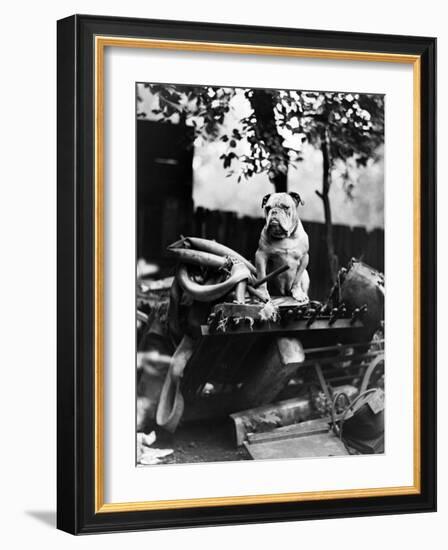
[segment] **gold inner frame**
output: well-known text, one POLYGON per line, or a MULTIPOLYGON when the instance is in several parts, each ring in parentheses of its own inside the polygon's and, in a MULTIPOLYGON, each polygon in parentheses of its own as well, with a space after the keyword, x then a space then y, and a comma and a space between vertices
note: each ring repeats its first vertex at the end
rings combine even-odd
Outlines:
POLYGON ((95 65, 95 259, 95 322, 94 376, 95 414, 94 432, 95 436, 95 496, 94 503, 95 513, 172 509, 214 506, 326 500, 344 498, 353 498, 419 494, 421 490, 420 383, 421 358, 420 353, 420 282, 421 260, 420 234, 421 220, 421 157, 421 99, 420 95, 421 75, 421 56, 370 52, 312 49, 204 42, 127 38, 108 36, 96 36, 94 45, 95 65), (104 98, 104 53, 106 47, 139 48, 148 48, 183 51, 281 56, 321 59, 400 63, 413 64, 413 161, 414 235, 413 296, 414 300, 413 407, 414 468, 413 473, 413 485, 406 486, 253 495, 134 502, 104 503, 104 310, 104 98))

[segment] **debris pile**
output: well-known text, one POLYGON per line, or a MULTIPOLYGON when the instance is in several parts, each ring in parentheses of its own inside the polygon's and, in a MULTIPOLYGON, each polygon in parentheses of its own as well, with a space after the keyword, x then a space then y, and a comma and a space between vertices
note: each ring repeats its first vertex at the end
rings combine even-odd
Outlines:
POLYGON ((137 448, 137 464, 144 465, 150 465, 159 464, 164 462, 164 458, 174 453, 173 449, 160 449, 152 447, 156 440, 156 433, 153 431, 148 434, 139 431, 136 438, 137 448))

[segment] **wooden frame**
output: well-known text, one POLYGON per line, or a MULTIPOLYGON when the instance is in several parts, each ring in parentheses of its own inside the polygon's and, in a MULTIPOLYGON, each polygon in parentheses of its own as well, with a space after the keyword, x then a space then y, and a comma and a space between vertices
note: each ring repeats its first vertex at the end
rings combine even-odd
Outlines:
POLYGON ((82 533, 185 526, 240 523, 426 511, 435 510, 435 370, 436 298, 435 186, 435 39, 429 38, 254 27, 87 16, 73 16, 58 22, 58 527, 72 533, 82 533), (103 494, 103 231, 103 57, 105 47, 130 47, 309 57, 331 59, 412 63, 414 78, 414 444, 414 485, 403 487, 183 500, 105 504, 103 494))

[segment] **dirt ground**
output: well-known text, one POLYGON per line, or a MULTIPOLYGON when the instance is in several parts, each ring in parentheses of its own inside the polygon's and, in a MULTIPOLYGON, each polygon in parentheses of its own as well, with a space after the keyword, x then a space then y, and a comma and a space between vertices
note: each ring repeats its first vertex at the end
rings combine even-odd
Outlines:
POLYGON ((161 449, 170 448, 174 450, 174 453, 164 459, 164 463, 178 463, 222 462, 227 461, 250 460, 249 456, 245 449, 236 447, 232 430, 232 425, 230 420, 225 421, 209 423, 204 422, 185 425, 179 427, 175 434, 170 434, 166 432, 162 432, 157 433, 157 441, 156 446, 161 449))

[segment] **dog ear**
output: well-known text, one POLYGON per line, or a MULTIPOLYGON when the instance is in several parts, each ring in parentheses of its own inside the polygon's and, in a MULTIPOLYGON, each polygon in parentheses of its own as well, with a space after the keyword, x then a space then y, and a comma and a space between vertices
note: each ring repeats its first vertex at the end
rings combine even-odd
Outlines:
POLYGON ((303 205, 305 204, 298 193, 294 192, 289 192, 288 194, 292 197, 295 202, 297 206, 303 205))
POLYGON ((261 207, 264 208, 271 195, 272 194, 268 194, 263 197, 261 207))

